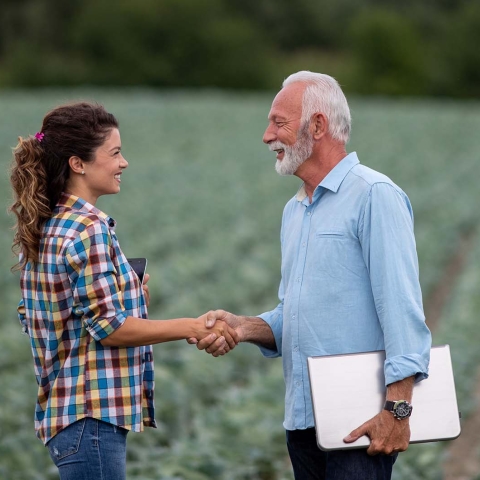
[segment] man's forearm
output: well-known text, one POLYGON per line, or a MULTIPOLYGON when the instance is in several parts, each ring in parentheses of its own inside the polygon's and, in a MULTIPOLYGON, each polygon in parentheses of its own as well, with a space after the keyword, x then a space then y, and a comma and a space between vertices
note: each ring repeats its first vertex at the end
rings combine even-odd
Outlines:
POLYGON ((400 381, 395 382, 387 386, 386 400, 394 401, 399 400, 405 400, 409 402, 413 401, 412 400, 412 396, 415 376, 411 376, 404 379, 400 381))
POLYGON ((241 341, 252 343, 258 346, 275 350, 276 348, 276 342, 271 328, 263 319, 256 317, 238 316, 240 323, 239 327, 241 330, 241 341))

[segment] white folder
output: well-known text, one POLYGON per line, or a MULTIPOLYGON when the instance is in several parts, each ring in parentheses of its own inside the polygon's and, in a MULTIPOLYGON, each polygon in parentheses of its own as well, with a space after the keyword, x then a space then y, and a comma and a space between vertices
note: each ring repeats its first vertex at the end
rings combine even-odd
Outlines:
MULTIPOLYGON (((351 444, 347 444, 342 441, 349 433, 380 412, 383 408, 385 397, 384 367, 385 351, 363 353, 313 357, 308 357, 308 368, 312 397, 317 441, 319 448, 326 451, 331 450, 368 447, 370 440, 366 435, 351 444)), ((414 385, 412 401, 413 408, 410 420, 411 436, 410 443, 428 442, 454 439, 461 434, 460 417, 458 408, 449 345, 444 345, 431 348, 429 377, 414 385)))

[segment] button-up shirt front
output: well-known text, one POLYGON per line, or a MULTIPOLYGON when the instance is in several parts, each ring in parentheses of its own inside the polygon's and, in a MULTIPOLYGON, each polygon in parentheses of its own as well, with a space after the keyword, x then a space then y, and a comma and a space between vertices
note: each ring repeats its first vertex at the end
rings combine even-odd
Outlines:
POLYGON ((35 425, 38 437, 45 443, 70 424, 85 417, 93 417, 133 431, 142 431, 144 426, 155 426, 153 397, 154 381, 152 347, 104 347, 100 342, 123 324, 128 315, 147 319, 147 310, 141 284, 121 250, 115 232, 115 221, 93 206, 76 196, 63 194, 51 218, 45 224, 40 245, 39 260, 36 264, 28 263, 21 273, 22 299, 19 306, 19 319, 30 338, 38 387, 38 395, 35 414, 35 425))
POLYGON ((276 342, 276 350, 262 349, 263 354, 270 357, 282 356, 286 388, 284 427, 289 430, 310 428, 314 425, 307 363, 308 356, 314 356, 382 350, 386 350, 385 381, 387 385, 411 376, 418 380, 427 377, 431 337, 424 318, 413 226, 412 207, 406 194, 387 177, 360 164, 355 153, 351 153, 332 169, 315 190, 311 203, 303 187, 287 204, 284 210, 281 229, 282 275, 279 291, 280 304, 273 310, 259 316, 271 326, 276 342))

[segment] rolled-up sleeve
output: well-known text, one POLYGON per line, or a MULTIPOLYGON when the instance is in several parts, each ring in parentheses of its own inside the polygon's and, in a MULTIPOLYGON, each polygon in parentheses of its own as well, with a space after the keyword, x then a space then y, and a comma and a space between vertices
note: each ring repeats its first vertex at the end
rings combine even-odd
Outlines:
POLYGON ((124 305, 122 293, 117 283, 116 269, 111 257, 112 240, 107 227, 100 219, 89 225, 66 249, 65 260, 65 266, 71 282, 74 301, 73 314, 81 319, 87 331, 95 340, 100 341, 112 333, 124 323, 127 316, 124 305))
POLYGON ((413 213, 408 197, 389 183, 376 183, 372 187, 366 201, 363 219, 360 223, 359 233, 364 259, 368 269, 377 313, 384 335, 386 358, 384 368, 386 385, 414 375, 417 381, 427 377, 431 344, 431 334, 425 322, 419 278, 418 262, 413 227, 413 213))

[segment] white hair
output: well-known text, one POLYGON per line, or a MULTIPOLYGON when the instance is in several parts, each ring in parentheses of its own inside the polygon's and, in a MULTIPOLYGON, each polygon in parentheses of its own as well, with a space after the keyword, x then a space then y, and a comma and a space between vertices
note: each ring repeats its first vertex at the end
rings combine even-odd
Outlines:
POLYGON ((337 81, 332 77, 328 75, 306 71, 300 71, 291 75, 284 80, 282 87, 298 82, 305 83, 307 86, 303 95, 302 106, 302 116, 301 123, 304 125, 311 120, 312 116, 316 113, 324 113, 328 119, 329 131, 332 138, 346 144, 349 139, 351 127, 351 116, 349 107, 345 96, 337 81))

